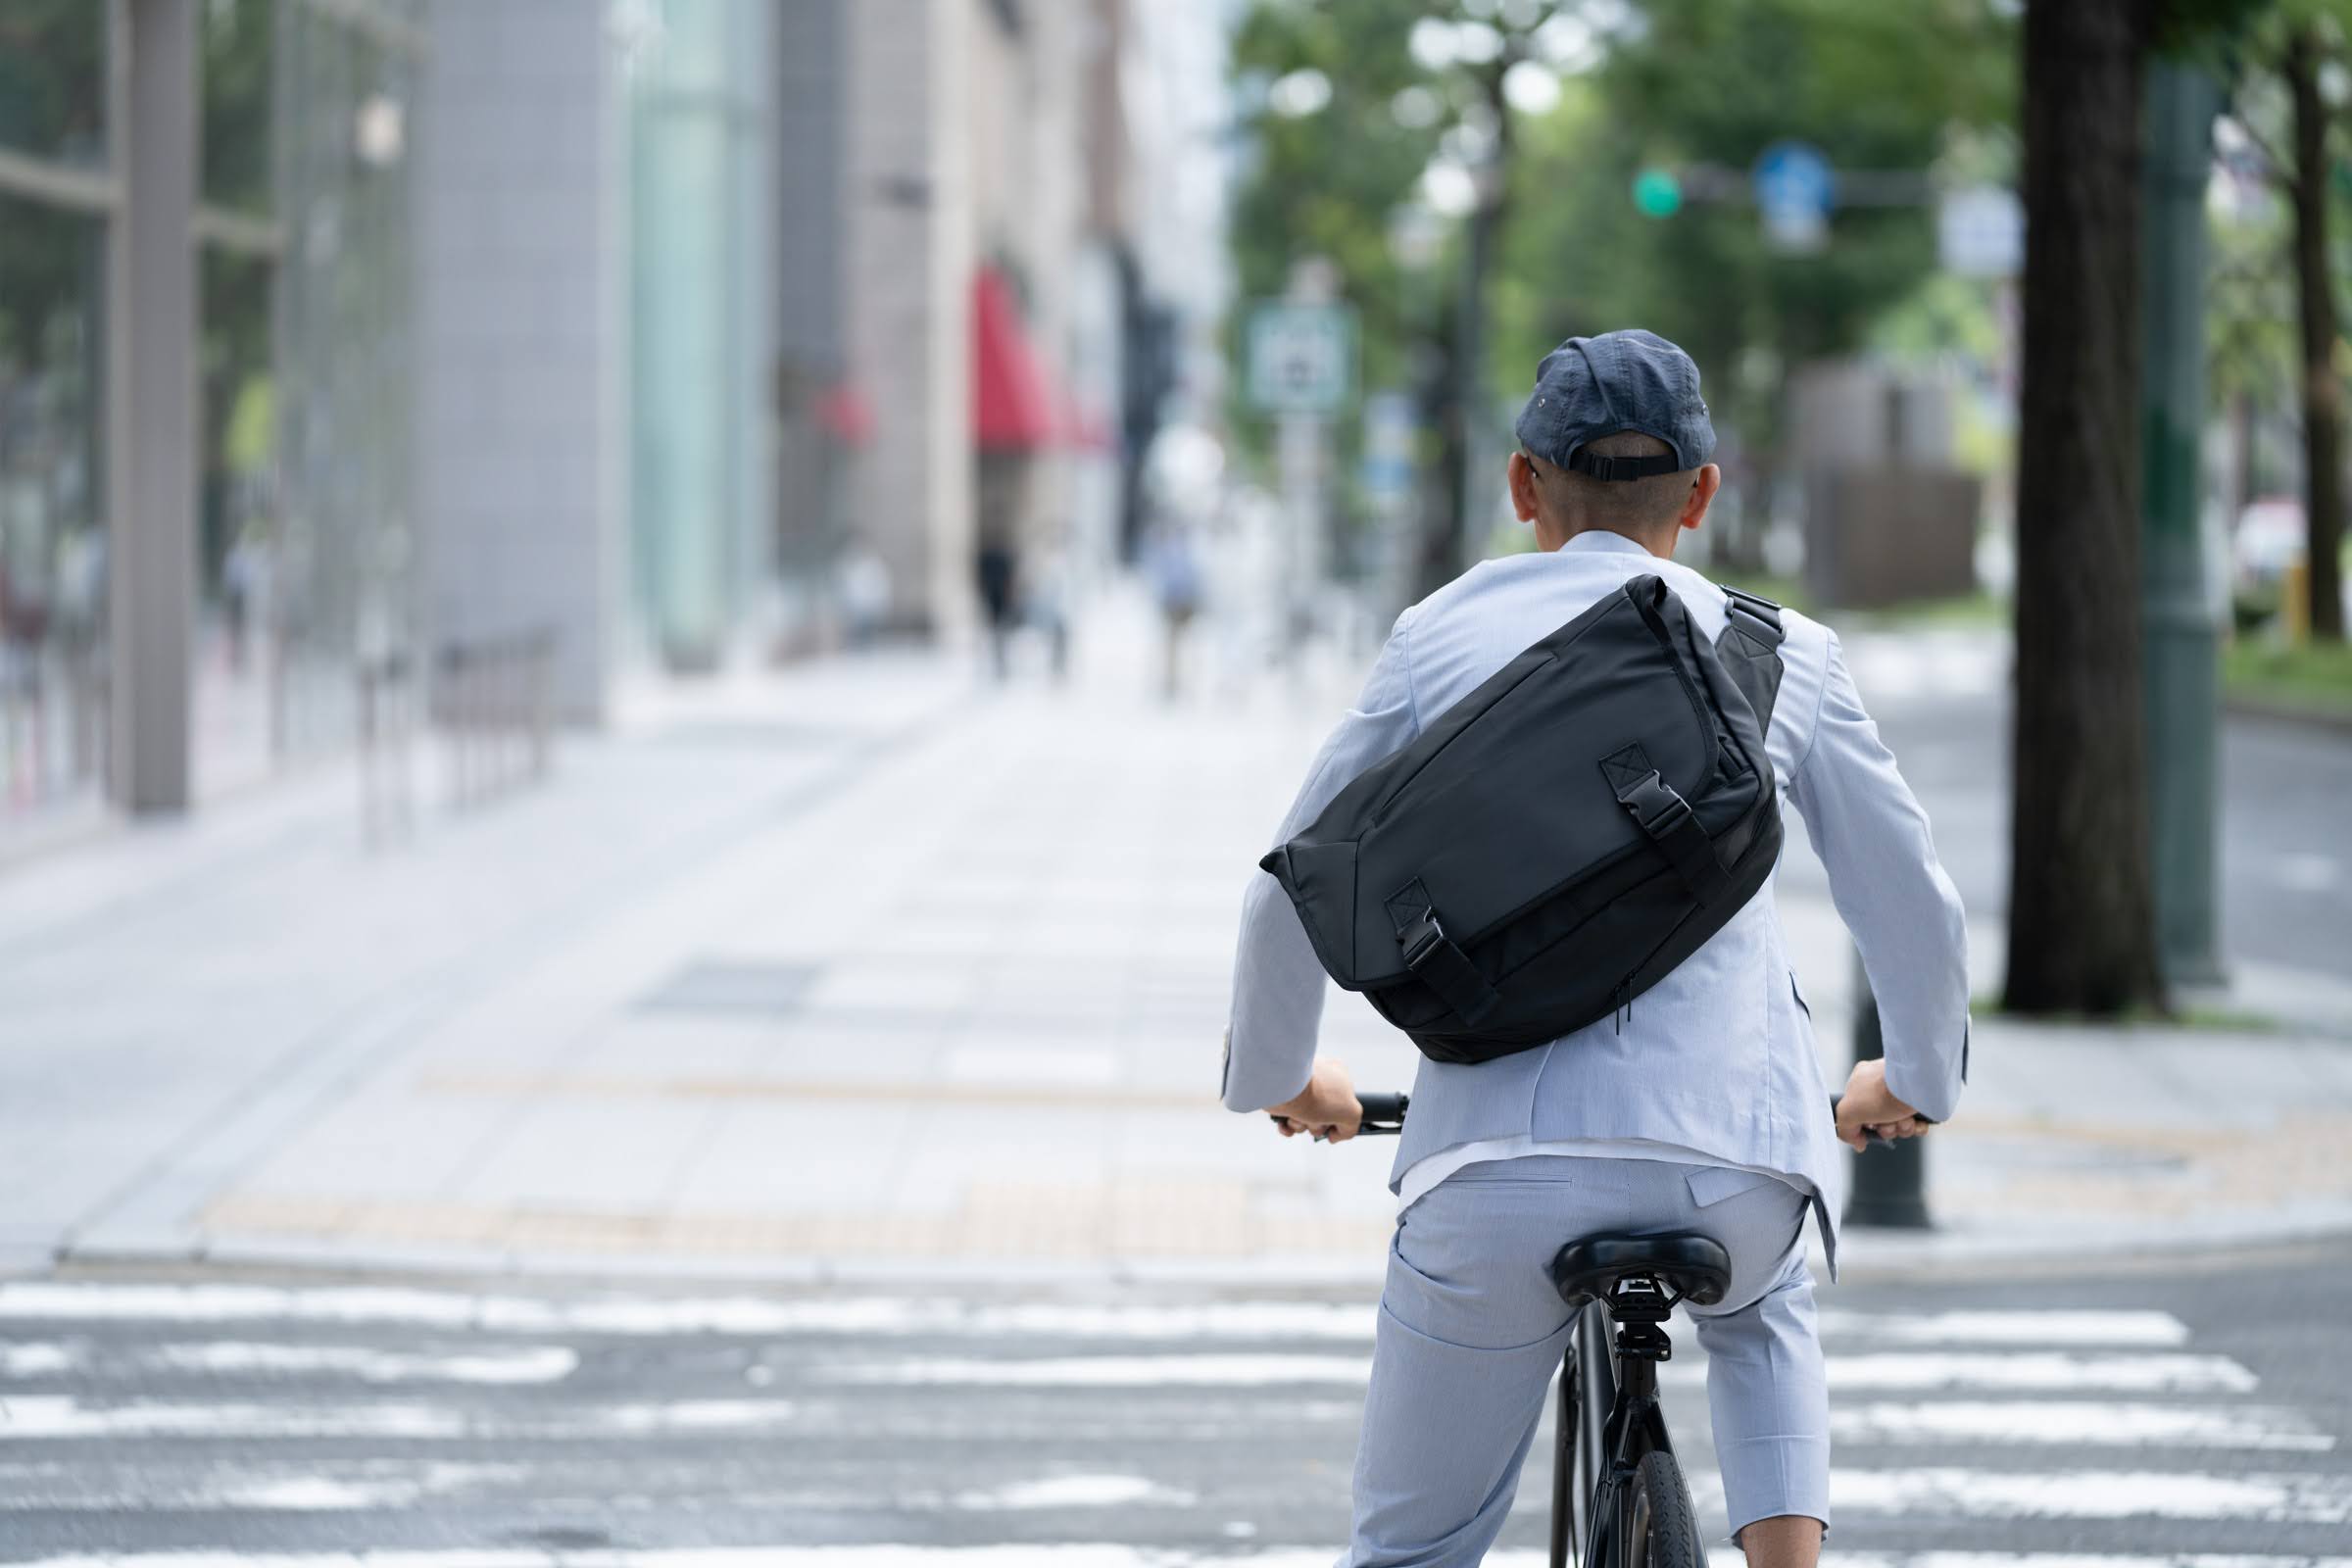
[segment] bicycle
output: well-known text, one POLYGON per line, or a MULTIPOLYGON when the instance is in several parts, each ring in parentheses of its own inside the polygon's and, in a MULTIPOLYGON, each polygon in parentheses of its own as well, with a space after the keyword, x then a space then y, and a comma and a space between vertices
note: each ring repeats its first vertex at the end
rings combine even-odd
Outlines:
MULTIPOLYGON (((1703 1568, 1708 1560, 1690 1491, 1674 1453, 1658 1396, 1657 1364, 1671 1357, 1671 1344, 1663 1328, 1677 1304, 1712 1305, 1722 1299, 1731 1282, 1731 1261, 1723 1245, 1694 1231, 1646 1236, 1599 1234, 1570 1240, 1554 1254, 1549 1275, 1561 1298, 1577 1314, 1560 1375, 1554 1441, 1549 1545, 1551 1568, 1567 1568, 1571 1552, 1589 1568, 1703 1568)), ((1398 1134, 1409 1106, 1409 1095, 1359 1094, 1363 1116, 1358 1135, 1398 1134)))

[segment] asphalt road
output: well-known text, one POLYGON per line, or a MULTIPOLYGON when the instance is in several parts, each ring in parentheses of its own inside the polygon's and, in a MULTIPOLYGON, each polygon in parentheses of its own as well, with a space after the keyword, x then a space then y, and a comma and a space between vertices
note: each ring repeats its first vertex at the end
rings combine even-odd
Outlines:
MULTIPOLYGON (((2352 735, 2276 720, 2236 717, 2224 721, 2221 757, 2220 882, 2223 958, 2283 965, 2338 977, 2352 971, 2352 735)), ((1938 851, 1973 914, 2001 916, 2009 904, 2009 705, 2006 644, 1983 633, 1929 633, 1852 635, 1848 652, 1866 704, 1930 815, 1938 851)), ((1819 865, 1799 848, 1784 867, 1784 882, 1819 885, 1819 865)))
MULTIPOLYGON (((404 1549, 403 1568, 551 1561, 868 1568, 1114 1568, 1248 1558, 1272 1568, 1327 1562, 1341 1539, 1372 1312, 1364 1291, 1238 1298, 1165 1288, 1124 1296, 981 1298, 898 1290, 843 1296, 532 1294, 513 1286, 415 1288, 90 1279, 0 1285, 0 1561, 321 1561, 312 1554, 404 1549)), ((1840 1287, 1822 1296, 1838 1408, 1835 1555, 1874 1563, 1933 1550, 1944 1568, 2034 1552, 2090 1553, 2072 1568, 2177 1553, 2233 1553, 2246 1568, 2342 1553, 2352 1537, 2352 1341, 2342 1332, 2352 1243, 2278 1253, 1961 1285, 1840 1287)), ((1670 1415, 1713 1529, 1723 1523, 1688 1330, 1668 1370, 1670 1415)), ((1539 1561, 1546 1483, 1534 1464, 1495 1563, 1539 1561)))

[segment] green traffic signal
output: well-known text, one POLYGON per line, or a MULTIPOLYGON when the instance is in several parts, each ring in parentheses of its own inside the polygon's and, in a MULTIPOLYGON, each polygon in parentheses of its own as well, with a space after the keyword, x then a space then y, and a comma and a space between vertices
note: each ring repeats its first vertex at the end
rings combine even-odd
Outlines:
POLYGON ((1680 179, 1673 171, 1660 168, 1649 168, 1640 172, 1634 179, 1632 192, 1636 208, 1647 217, 1662 219, 1674 216, 1683 204, 1683 192, 1680 179))

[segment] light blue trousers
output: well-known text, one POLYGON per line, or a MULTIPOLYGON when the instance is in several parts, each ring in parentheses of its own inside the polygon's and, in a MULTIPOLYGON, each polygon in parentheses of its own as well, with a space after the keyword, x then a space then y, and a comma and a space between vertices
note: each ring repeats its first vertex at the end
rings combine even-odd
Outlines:
POLYGON ((1635 1159, 1537 1156, 1466 1166, 1426 1195, 1400 1216, 1391 1251, 1356 1466, 1352 1540, 1342 1568, 1467 1568, 1480 1562, 1503 1525, 1573 1320, 1547 1276, 1551 1257, 1566 1241, 1589 1234, 1693 1231, 1721 1242, 1733 1261, 1732 1287, 1717 1306, 1686 1307, 1706 1354, 1714 1439, 1734 1533, 1756 1519, 1793 1513, 1828 1521, 1828 1393, 1800 1230, 1809 1200, 1783 1181, 1725 1168, 1635 1159))

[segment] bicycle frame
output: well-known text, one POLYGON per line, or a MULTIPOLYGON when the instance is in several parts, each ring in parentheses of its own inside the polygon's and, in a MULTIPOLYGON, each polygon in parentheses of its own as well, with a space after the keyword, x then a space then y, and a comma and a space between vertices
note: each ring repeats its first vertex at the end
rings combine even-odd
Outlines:
POLYGON ((1568 1568, 1573 1559, 1588 1568, 1618 1568, 1627 1561, 1633 1539, 1626 1509, 1637 1466, 1648 1452, 1673 1450, 1658 1399, 1656 1366, 1669 1343, 1655 1324, 1616 1324, 1599 1301, 1584 1305, 1562 1367, 1555 1444, 1550 1550, 1551 1568, 1568 1568))

